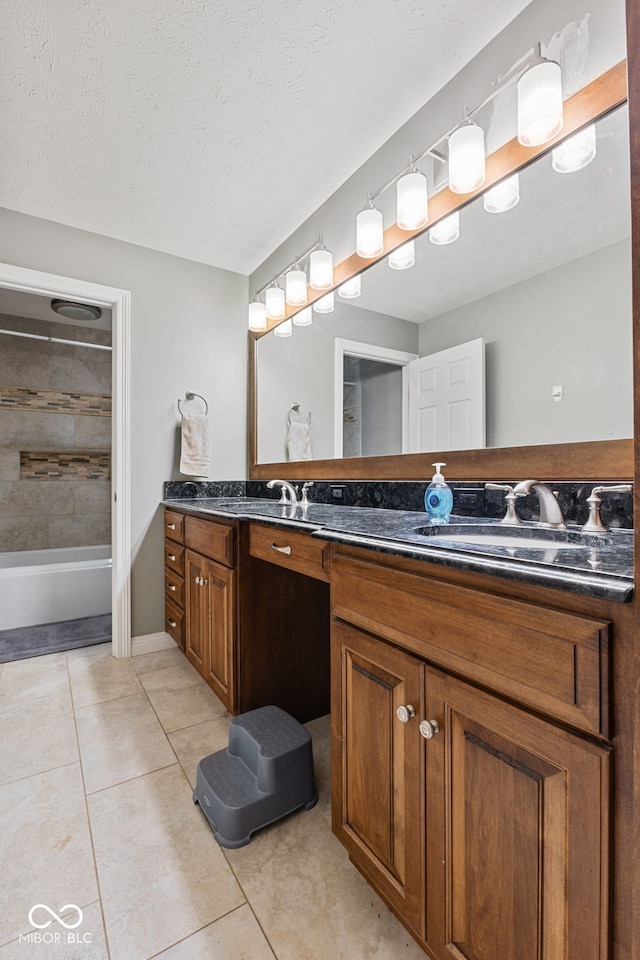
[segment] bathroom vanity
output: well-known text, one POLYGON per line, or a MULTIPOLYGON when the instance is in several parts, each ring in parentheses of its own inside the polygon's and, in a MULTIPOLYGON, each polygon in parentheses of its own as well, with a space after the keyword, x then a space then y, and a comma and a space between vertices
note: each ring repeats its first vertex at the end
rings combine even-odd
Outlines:
MULTIPOLYGON (((624 632, 631 591, 631 552, 615 571, 602 551, 604 573, 555 567, 555 588, 543 585, 562 550, 538 563, 519 560, 515 550, 467 551, 429 545, 427 537, 404 541, 380 536, 380 529, 406 529, 420 514, 315 505, 303 512, 271 502, 210 502, 175 501, 166 509, 167 561, 184 547, 184 652, 234 714, 273 702, 305 721, 332 708, 332 827, 358 868, 432 958, 603 960, 610 957, 611 825, 615 810, 611 784, 616 708, 611 702, 611 651, 624 632)), ((167 618, 175 618, 173 591, 169 591, 167 618)))

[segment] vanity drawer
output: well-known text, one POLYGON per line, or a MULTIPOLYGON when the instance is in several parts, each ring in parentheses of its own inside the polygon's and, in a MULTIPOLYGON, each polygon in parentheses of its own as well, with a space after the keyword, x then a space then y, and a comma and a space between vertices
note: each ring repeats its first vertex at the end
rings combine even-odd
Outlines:
POLYGON ((165 568, 165 598, 173 601, 173 603, 181 607, 184 605, 184 578, 180 576, 170 569, 165 568))
POLYGON ((176 606, 170 599, 165 599, 165 630, 183 650, 184 648, 184 611, 176 606))
POLYGON ((165 536, 175 541, 182 543, 183 541, 184 524, 185 516, 169 509, 165 508, 165 515, 164 522, 165 536))
POLYGON ((183 577, 184 575, 184 558, 185 548, 169 540, 165 540, 165 562, 166 566, 183 577))
POLYGON ((317 579, 329 581, 328 562, 328 542, 313 538, 308 534, 292 531, 287 529, 256 524, 249 524, 249 548, 251 556, 276 564, 317 579))
POLYGON ((235 528, 215 521, 204 520, 188 516, 185 518, 184 540, 186 547, 200 554, 230 567, 234 565, 235 528))
POLYGON ((332 617, 348 621, 441 667, 483 685, 533 709, 592 734, 608 735, 608 654, 610 623, 518 600, 495 596, 478 590, 396 570, 339 553, 332 558, 332 617))

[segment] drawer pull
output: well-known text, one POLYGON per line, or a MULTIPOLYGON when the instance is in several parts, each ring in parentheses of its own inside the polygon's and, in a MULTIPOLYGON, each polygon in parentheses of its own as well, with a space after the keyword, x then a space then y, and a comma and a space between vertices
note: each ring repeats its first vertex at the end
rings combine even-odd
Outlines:
POLYGON ((440 730, 440 724, 435 720, 425 720, 420 723, 419 728, 421 735, 427 740, 432 739, 440 730))
POLYGON ((410 705, 399 705, 396 712, 398 718, 402 723, 406 723, 415 716, 416 712, 414 706, 410 705))
POLYGON ((173 591, 174 593, 176 590, 176 586, 173 584, 167 584, 169 590, 173 591))
POLYGON ((173 628, 175 628, 177 625, 176 621, 169 618, 167 620, 168 625, 173 628))
POLYGON ((167 523, 167 528, 171 530, 175 530, 176 528, 176 524, 174 523, 167 523))
POLYGON ((172 554, 167 554, 167 559, 170 561, 175 562, 176 560, 176 555, 172 554))
POLYGON ((292 551, 291 546, 287 546, 279 547, 275 543, 271 543, 271 549, 276 551, 287 555, 291 555, 292 551))

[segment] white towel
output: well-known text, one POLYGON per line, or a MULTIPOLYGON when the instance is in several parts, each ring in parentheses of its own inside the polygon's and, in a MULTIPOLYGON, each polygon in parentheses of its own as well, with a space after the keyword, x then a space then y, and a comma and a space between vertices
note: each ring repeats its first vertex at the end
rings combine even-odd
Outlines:
POLYGON ((180 473, 188 476, 208 478, 211 465, 211 444, 208 418, 204 414, 182 415, 180 473))
POLYGON ((288 431, 287 440, 288 459, 290 461, 311 460, 311 450, 309 424, 304 422, 295 421, 291 421, 288 431))

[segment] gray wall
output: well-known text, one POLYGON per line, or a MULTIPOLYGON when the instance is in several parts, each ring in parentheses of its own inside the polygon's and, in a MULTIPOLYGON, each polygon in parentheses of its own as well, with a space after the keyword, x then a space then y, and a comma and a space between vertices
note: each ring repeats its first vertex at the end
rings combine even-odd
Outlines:
POLYGON ((633 400, 630 241, 626 240, 505 289, 419 325, 421 357, 482 335, 486 344, 487 418, 487 447, 632 437, 633 400), (558 384, 564 387, 564 399, 556 403, 552 398, 552 388, 558 384))
POLYGON ((246 469, 246 322, 247 280, 243 276, 7 210, 0 210, 0 260, 12 264, 130 290, 132 294, 131 350, 131 439, 132 629, 135 637, 163 629, 163 532, 159 506, 163 481, 177 476, 177 400, 189 389, 204 395, 209 403, 213 445, 212 479, 244 478, 246 469))
POLYGON ((312 413, 311 442, 313 459, 334 458, 334 398, 335 338, 342 338, 418 354, 419 329, 416 324, 342 303, 336 297, 336 307, 333 313, 322 316, 315 314, 312 325, 307 327, 294 327, 291 338, 279 338, 270 333, 258 341, 258 415, 259 463, 277 462, 286 459, 286 418, 291 403, 300 402, 300 414, 312 413))

